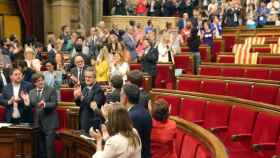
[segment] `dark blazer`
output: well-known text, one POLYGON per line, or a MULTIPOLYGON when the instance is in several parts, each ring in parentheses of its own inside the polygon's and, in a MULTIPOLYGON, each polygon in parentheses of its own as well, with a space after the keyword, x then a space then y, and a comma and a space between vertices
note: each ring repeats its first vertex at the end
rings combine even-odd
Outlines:
POLYGON ((137 43, 136 42, 132 37, 133 36, 129 36, 128 33, 125 33, 122 37, 123 42, 125 45, 127 49, 130 53, 132 61, 133 59, 134 61, 137 57, 136 46, 137 43))
POLYGON ((178 22, 178 27, 180 31, 184 28, 186 24, 186 20, 182 18, 180 18, 178 22))
POLYGON ((37 88, 32 89, 29 93, 30 100, 30 104, 34 109, 34 125, 37 126, 42 126, 43 130, 47 131, 52 130, 58 128, 59 123, 58 122, 58 115, 56 111, 57 103, 57 93, 55 89, 46 85, 45 85, 43 90, 42 95, 38 95, 37 88), (42 100, 46 101, 44 102, 46 103, 44 108, 42 109, 39 108, 37 104, 42 100))
POLYGON ((156 1, 154 7, 154 12, 150 12, 151 7, 151 3, 148 3, 147 8, 148 12, 148 16, 161 16, 162 15, 161 8, 162 6, 160 1, 156 1))
MULTIPOLYGON (((80 83, 82 86, 83 88, 85 85, 85 83, 84 72, 87 67, 85 66, 82 71, 81 79, 80 77, 79 79, 80 83)), ((71 74, 78 78, 78 69, 79 68, 75 67, 71 69, 70 72, 71 74)))
POLYGON ((139 99, 139 103, 138 104, 143 106, 147 109, 148 109, 148 105, 150 98, 149 93, 145 91, 145 90, 141 88, 140 91, 139 99))
POLYGON ((156 76, 157 72, 157 66, 156 66, 158 59, 158 49, 156 47, 152 46, 148 51, 149 52, 145 55, 144 56, 141 60, 141 61, 143 72, 145 72, 152 76, 156 76))
POLYGON ((106 102, 120 102, 120 95, 121 89, 115 89, 113 92, 108 94, 106 98, 106 102))
POLYGON ((149 158, 151 157, 150 148, 151 148, 150 144, 151 140, 150 140, 152 125, 152 119, 149 113, 143 106, 138 104, 139 105, 134 105, 129 111, 129 115, 132 120, 134 128, 137 130, 140 136, 142 144, 141 157, 144 158, 149 158))
POLYGON ((88 43, 89 47, 89 52, 90 58, 92 58, 96 60, 99 54, 99 50, 101 49, 102 41, 103 40, 99 37, 95 37, 97 38, 95 40, 91 39, 90 38, 88 43))
MULTIPOLYGON (((13 106, 10 104, 8 104, 8 102, 13 95, 13 87, 11 83, 9 84, 3 88, 2 99, 1 97, 0 104, 1 104, 5 106, 5 121, 9 123, 12 121, 13 106)), ((21 116, 20 121, 20 122, 31 123, 32 123, 32 110, 29 105, 29 107, 24 105, 24 103, 22 99, 19 102, 18 108, 21 116)), ((32 84, 28 82, 24 81, 22 81, 20 87, 19 93, 19 97, 20 97, 20 93, 23 91, 28 93, 32 88, 32 84)))
POLYGON ((83 88, 82 92, 84 97, 82 101, 79 97, 75 101, 77 106, 78 105, 80 108, 80 128, 83 130, 88 131, 90 127, 99 128, 100 125, 103 121, 103 119, 99 112, 100 111, 93 111, 90 106, 90 104, 93 100, 94 101, 97 103, 98 108, 101 108, 102 105, 104 105, 106 99, 103 91, 101 88, 101 86, 96 83, 90 90, 88 87, 83 88))
MULTIPOLYGON (((10 75, 10 69, 6 68, 4 68, 3 71, 4 76, 6 80, 7 84, 11 83, 10 82, 9 73, 10 75)), ((0 92, 1 94, 4 86, 3 80, 1 74, 0 77, 0 92)))

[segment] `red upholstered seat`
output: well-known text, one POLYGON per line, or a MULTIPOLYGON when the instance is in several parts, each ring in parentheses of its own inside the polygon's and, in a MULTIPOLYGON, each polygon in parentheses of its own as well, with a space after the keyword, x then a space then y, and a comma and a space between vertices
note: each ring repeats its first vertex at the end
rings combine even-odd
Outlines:
POLYGON ((259 57, 260 59, 260 63, 258 64, 267 64, 280 65, 280 56, 261 56, 259 57))
POLYGON ((268 149, 271 148, 271 149, 275 148, 279 133, 280 118, 266 113, 260 112, 262 113, 259 113, 256 120, 254 129, 252 134, 248 133, 245 134, 248 136, 239 138, 238 142, 247 141, 248 141, 248 138, 251 138, 251 146, 242 149, 238 151, 230 150, 230 155, 235 158, 239 158, 237 157, 241 155, 244 155, 240 157, 242 158, 248 155, 253 155, 249 157, 258 158, 269 158, 274 154, 274 150, 264 150, 264 148, 268 149), (259 146, 260 151, 256 152, 252 151, 253 146, 259 146))
POLYGON ((179 108, 181 104, 181 99, 180 97, 172 96, 158 96, 157 99, 161 98, 162 99, 166 100, 170 105, 171 106, 171 110, 170 114, 176 116, 180 115, 179 114, 179 108))
POLYGON ((218 55, 217 58, 217 62, 220 63, 234 63, 234 59, 235 60, 233 55, 218 55))
POLYGON ((181 47, 181 52, 189 52, 189 48, 187 47, 181 47))
POLYGON ((265 53, 270 53, 271 52, 271 48, 267 47, 256 47, 255 49, 254 47, 254 52, 265 53))
POLYGON ((141 70, 141 64, 137 63, 131 63, 129 64, 130 70, 141 70))
POLYGON ((269 79, 272 80, 276 80, 280 81, 280 70, 275 69, 271 69, 269 79))
POLYGON ((233 82, 228 82, 227 93, 226 95, 235 97, 239 98, 248 99, 250 98, 250 96, 252 84, 247 82, 243 82, 231 81, 233 82))
POLYGON ((164 88, 173 89, 174 83, 175 82, 174 65, 170 64, 158 64, 157 67, 157 75, 155 81, 155 87, 158 88, 164 88))
POLYGON ((226 91, 226 89, 227 83, 225 81, 217 80, 204 80, 201 85, 201 92, 206 93, 221 95, 224 95, 226 91))
POLYGON ((223 127, 227 127, 228 125, 228 121, 231 108, 231 106, 224 104, 226 103, 208 102, 206 106, 206 110, 205 111, 203 127, 204 127, 207 129, 211 129, 223 127))
POLYGON ((177 89, 179 90, 188 91, 193 91, 197 92, 200 91, 201 81, 202 80, 195 79, 186 78, 182 79, 179 79, 178 82, 177 87, 178 85, 177 89))
POLYGON ((74 100, 74 94, 73 96, 74 89, 72 88, 61 88, 60 91, 61 101, 66 102, 73 102, 74 100))
POLYGON ((230 77, 243 77, 244 75, 245 69, 241 68, 228 68, 224 67, 223 70, 223 76, 230 77))
POLYGON ((210 47, 206 46, 202 46, 204 47, 199 47, 199 49, 202 63, 203 62, 209 62, 211 58, 210 50, 211 52, 210 47))
POLYGON ((56 109, 59 119, 59 129, 62 129, 67 128, 67 118, 68 120, 67 113, 67 109, 65 108, 57 107, 56 109))
POLYGON ((216 61, 217 54, 222 51, 223 44, 223 40, 216 40, 218 39, 214 40, 214 44, 212 50, 212 58, 213 56, 212 60, 215 61, 216 61))
POLYGON ((208 75, 217 76, 221 75, 221 68, 219 67, 214 67, 204 66, 200 66, 200 75, 208 75))
POLYGON ((271 104, 275 104, 278 92, 278 87, 273 85, 257 84, 255 84, 252 89, 252 90, 251 94, 250 99, 257 101, 261 101, 262 102, 271 104))
POLYGON ((180 158, 195 158, 197 149, 199 144, 198 140, 190 135, 188 134, 187 133, 184 137, 181 148, 180 158))
POLYGON ((197 149, 197 150, 195 158, 211 158, 210 151, 208 150, 207 149, 204 145, 200 144, 197 149))
POLYGON ((225 49, 226 52, 232 52, 233 47, 236 42, 236 36, 234 35, 230 36, 223 36, 225 49))
POLYGON ((234 106, 232 109, 230 118, 228 130, 226 136, 224 139, 225 144, 229 149, 234 150, 232 149, 236 150, 244 148, 249 146, 250 144, 250 140, 243 142, 242 143, 238 142, 231 141, 231 136, 241 134, 248 134, 252 133, 254 127, 255 119, 256 121, 257 112, 249 109, 248 108, 244 108, 240 106, 234 106))
POLYGON ((204 113, 205 109, 206 101, 197 99, 189 98, 184 98, 182 101, 180 108, 179 117, 185 119, 185 120, 193 122, 198 124, 202 124, 204 119, 204 113))
POLYGON ((252 69, 248 68, 245 72, 244 76, 247 78, 263 79, 268 79, 269 72, 268 69, 261 68, 259 69, 252 69))
POLYGON ((4 107, 0 105, 0 122, 4 122, 5 120, 5 107, 4 107))
POLYGON ((190 56, 186 54, 181 54, 177 55, 174 55, 175 70, 176 69, 183 69, 184 74, 185 73, 190 72, 192 72, 192 69, 189 70, 189 68, 191 65, 191 63, 190 56))
POLYGON ((176 149, 177 157, 180 157, 182 142, 183 144, 183 139, 185 135, 186 132, 179 128, 176 128, 176 144, 175 145, 176 149))

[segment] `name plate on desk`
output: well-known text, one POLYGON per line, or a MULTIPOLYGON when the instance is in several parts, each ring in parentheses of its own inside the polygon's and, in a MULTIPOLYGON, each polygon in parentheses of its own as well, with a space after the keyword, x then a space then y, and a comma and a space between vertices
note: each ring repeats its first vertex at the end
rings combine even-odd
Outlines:
POLYGON ((23 157, 24 158, 38 158, 37 151, 39 135, 39 128, 33 126, 29 124, 16 124, 18 125, 12 124, 2 124, 2 128, 0 128, 0 151, 1 155, 0 157, 7 158, 23 157))

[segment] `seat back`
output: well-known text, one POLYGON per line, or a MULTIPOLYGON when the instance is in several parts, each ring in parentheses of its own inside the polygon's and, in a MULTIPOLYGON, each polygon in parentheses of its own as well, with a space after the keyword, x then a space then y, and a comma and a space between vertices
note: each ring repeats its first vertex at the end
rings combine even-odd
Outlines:
POLYGON ((263 79, 268 79, 268 74, 269 76, 268 69, 263 69, 265 68, 260 69, 256 68, 253 69, 250 68, 246 69, 244 76, 244 77, 248 78, 263 79))
POLYGON ((244 75, 245 69, 243 68, 230 68, 224 67, 223 70, 223 76, 230 77, 243 77, 244 75))
POLYGON ((137 63, 131 63, 129 64, 130 70, 141 70, 141 64, 137 63))
POLYGON ((206 129, 215 128, 213 127, 227 126, 230 114, 231 106, 227 105, 226 105, 223 103, 212 102, 208 102, 206 106, 206 110, 205 111, 203 127, 205 127, 206 129))
POLYGON ((221 95, 224 95, 226 91, 227 85, 228 84, 224 81, 216 80, 204 80, 203 82, 202 80, 201 87, 201 92, 206 93, 221 95))
POLYGON ((214 67, 204 66, 200 66, 200 75, 207 75, 216 76, 220 76, 221 74, 221 68, 219 67, 214 67))
POLYGON ((61 88, 60 91, 61 101, 66 102, 73 102, 74 100, 74 89, 72 88, 61 88))
POLYGON ((276 80, 280 81, 280 70, 278 69, 271 69, 269 77, 270 80, 276 80))
POLYGON ((174 59, 175 69, 183 69, 184 74, 185 73, 189 73, 188 72, 192 73, 192 71, 193 63, 190 55, 186 54, 177 54, 179 55, 174 55, 174 59))
POLYGON ((206 102, 207 101, 201 100, 190 98, 184 98, 182 101, 180 108, 179 117, 185 119, 185 120, 201 124, 204 118, 204 114, 206 102))
POLYGON ((203 144, 199 144, 199 147, 198 145, 197 150, 195 158, 211 158, 210 151, 206 149, 206 148, 203 144))
POLYGON ((178 116, 179 114, 179 108, 181 104, 181 98, 176 96, 158 96, 157 99, 163 99, 167 101, 171 107, 171 109, 170 114, 174 116, 178 116))
POLYGON ((269 64, 276 65, 280 65, 280 56, 261 56, 259 57, 260 59, 258 64, 269 64))
POLYGON ((186 132, 179 128, 176 128, 176 139, 175 137, 176 141, 176 144, 175 145, 176 149, 177 157, 180 157, 181 150, 183 141, 184 141, 184 137, 186 133, 186 132))
POLYGON ((230 136, 234 134, 241 134, 252 133, 253 129, 257 114, 257 112, 249 109, 248 108, 244 108, 240 106, 234 106, 232 109, 230 118, 228 132, 230 136))
POLYGON ((217 63, 234 63, 235 60, 234 55, 221 55, 221 54, 217 56, 217 63))
POLYGON ((0 105, 0 122, 4 122, 5 120, 5 107, 4 107, 0 105))
POLYGON ((257 101, 261 101, 262 102, 271 104, 275 104, 278 92, 278 86, 272 85, 262 84, 258 83, 254 85, 253 85, 251 94, 250 99, 257 101))
POLYGON ((257 117, 254 130, 252 137, 252 144, 267 143, 276 143, 278 138, 280 121, 280 118, 267 113, 261 112, 260 112, 257 117))
POLYGON ((238 98, 249 99, 250 97, 251 92, 251 88, 253 83, 244 82, 232 81, 233 82, 228 82, 227 93, 225 93, 229 96, 237 97, 238 98))
POLYGON ((59 121, 59 129, 63 129, 67 128, 67 121, 68 119, 67 114, 67 110, 66 108, 58 107, 56 109, 58 115, 59 121))
POLYGON ((175 81, 174 66, 173 64, 157 64, 157 73, 155 81, 155 87, 158 88, 164 88, 173 89, 173 85, 175 81))
POLYGON ((201 87, 201 80, 197 79, 185 78, 179 78, 177 81, 177 88, 178 90, 189 91, 199 92, 201 87))
POLYGON ((187 134, 186 134, 183 139, 182 145, 181 148, 180 158, 195 158, 197 150, 197 148, 199 144, 198 140, 192 137, 191 135, 187 134))

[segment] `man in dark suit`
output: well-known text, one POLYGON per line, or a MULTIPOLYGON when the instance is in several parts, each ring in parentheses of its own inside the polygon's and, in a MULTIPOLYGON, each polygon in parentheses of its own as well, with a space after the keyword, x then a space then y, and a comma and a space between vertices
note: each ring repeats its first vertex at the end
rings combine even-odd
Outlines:
POLYGON ((32 80, 35 85, 35 88, 30 91, 29 96, 23 96, 25 101, 30 103, 30 106, 34 108, 34 125, 40 127, 41 133, 40 137, 39 150, 40 150, 39 155, 40 158, 55 158, 54 139, 55 141, 55 130, 59 125, 58 120, 58 116, 56 111, 57 101, 57 93, 55 89, 44 84, 44 76, 41 74, 36 73, 32 76, 32 80))
MULTIPOLYGON (((3 87, 9 84, 10 82, 9 76, 10 70, 11 69, 5 68, 4 67, 4 63, 2 62, 3 60, 1 61, 0 62, 0 94, 2 93, 3 87)), ((0 59, 1 60, 1 57, 0 59)))
POLYGON ((139 58, 141 62, 142 67, 142 71, 149 74, 152 78, 152 82, 153 86, 151 87, 154 87, 156 75, 157 73, 157 64, 159 53, 157 48, 153 42, 147 39, 145 39, 144 42, 144 54, 140 54, 139 57, 139 58))
POLYGON ((104 104, 106 99, 104 93, 99 84, 97 84, 95 79, 96 75, 94 70, 88 67, 85 71, 85 80, 86 86, 82 89, 80 85, 76 85, 74 91, 74 95, 76 104, 80 107, 80 113, 79 111, 80 117, 80 128, 85 131, 88 132, 90 127, 94 127, 95 129, 99 129, 100 126, 103 121, 103 119, 99 109, 100 109, 103 104, 104 104))
POLYGON ((101 48, 102 43, 102 39, 99 37, 97 33, 98 33, 97 29, 94 27, 92 27, 90 31, 90 35, 91 35, 88 39, 89 55, 89 56, 95 60, 96 60, 98 55, 99 55, 99 51, 101 48))
POLYGON ((120 102, 120 95, 121 89, 123 85, 123 79, 121 75, 114 75, 111 79, 111 85, 113 89, 111 93, 107 94, 106 101, 107 103, 114 102, 120 102))
POLYGON ((160 1, 158 0, 153 0, 150 2, 148 2, 147 7, 148 12, 148 16, 161 16, 162 12, 161 14, 161 6, 162 6, 160 1))
POLYGON ((164 4, 163 5, 163 10, 164 10, 163 12, 164 16, 173 16, 175 15, 177 11, 176 0, 166 0, 164 4))
POLYGON ((139 89, 140 94, 139 95, 139 99, 138 104, 141 105, 147 109, 148 109, 148 103, 150 99, 149 94, 149 93, 144 90, 142 86, 143 80, 143 73, 141 71, 137 70, 133 70, 129 72, 128 71, 127 78, 127 82, 130 83, 137 85, 139 89))
POLYGON ((79 55, 74 58, 75 66, 75 67, 70 70, 71 75, 70 78, 71 79, 73 83, 70 84, 70 86, 72 86, 76 84, 78 84, 82 86, 83 87, 85 86, 85 82, 84 71, 86 67, 85 64, 85 62, 82 56, 79 55))
POLYGON ((122 89, 121 94, 121 103, 128 109, 129 115, 132 120, 134 128, 137 130, 140 136, 141 141, 142 145, 141 156, 143 158, 149 158, 151 157, 150 148, 151 148, 150 144, 150 140, 152 125, 152 119, 148 111, 143 106, 138 104, 139 98, 139 94, 140 92, 138 86, 133 84, 125 84, 122 89))
POLYGON ((10 77, 11 83, 7 84, 9 85, 4 86, 1 101, 0 99, 0 104, 4 105, 5 107, 5 121, 9 123, 18 123, 22 122, 27 123, 32 123, 32 110, 30 106, 24 102, 23 97, 26 94, 32 89, 32 84, 28 82, 22 80, 23 76, 21 71, 17 68, 14 68, 11 72, 10 77))

